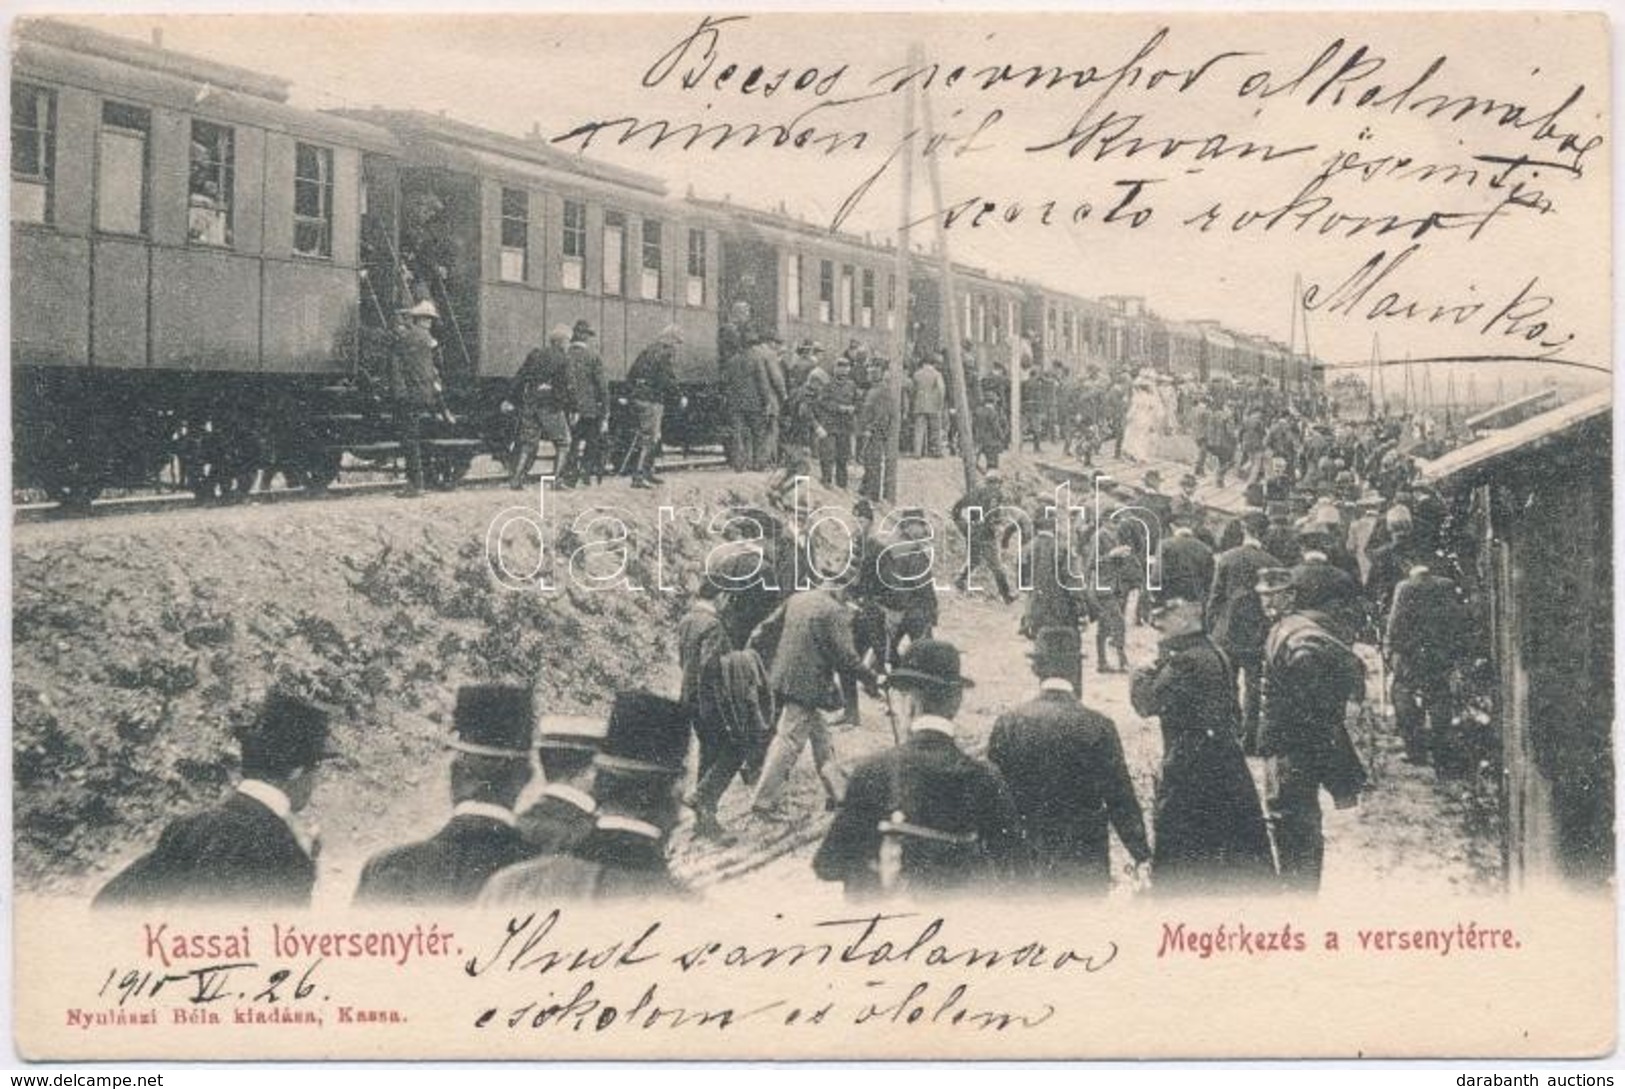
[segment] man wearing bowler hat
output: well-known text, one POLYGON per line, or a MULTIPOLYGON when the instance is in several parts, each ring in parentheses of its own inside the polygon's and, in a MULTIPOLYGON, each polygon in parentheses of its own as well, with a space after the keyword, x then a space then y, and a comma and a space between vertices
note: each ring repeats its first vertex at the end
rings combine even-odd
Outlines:
POLYGON ((536 801, 518 814, 518 829, 536 856, 569 853, 593 829, 598 806, 590 791, 593 761, 608 727, 602 716, 576 715, 543 715, 538 732, 537 755, 546 784, 536 801))
POLYGON ((1029 657, 1040 688, 1035 697, 999 717, 989 738, 988 758, 1003 776, 1018 811, 1029 864, 1025 876, 1033 885, 1056 891, 1104 894, 1110 886, 1109 829, 1113 827, 1137 867, 1151 858, 1142 811, 1127 769, 1119 734, 1113 720, 1081 704, 1081 636, 1075 626, 1040 628, 1029 657))
POLYGON ((327 756, 328 714, 314 704, 285 693, 270 694, 253 723, 237 733, 244 777, 230 797, 215 807, 169 823, 153 851, 137 860, 106 885, 94 901, 95 908, 164 904, 239 903, 257 906, 308 906, 315 878, 316 840, 296 815, 309 804, 317 784, 319 764, 327 756))
POLYGON ((571 445, 564 470, 565 484, 573 486, 601 482, 610 415, 609 390, 604 374, 602 361, 594 347, 597 335, 590 322, 582 318, 574 323, 566 357, 566 370, 570 399, 575 415, 571 428, 571 445))
POLYGON ((532 776, 530 759, 535 717, 530 689, 516 686, 486 685, 459 688, 454 715, 454 736, 447 744, 455 750, 450 775, 453 807, 451 820, 431 838, 389 850, 373 857, 364 867, 355 898, 357 904, 450 904, 471 902, 491 874, 533 854, 519 833, 513 806, 532 776))
POLYGON ((910 647, 888 678, 908 737, 896 747, 868 758, 854 771, 846 794, 813 861, 814 872, 823 880, 842 882, 849 897, 862 898, 906 892, 936 894, 969 891, 1018 873, 1023 853, 1017 812, 1002 778, 990 765, 965 753, 955 744, 953 719, 971 682, 961 674, 959 650, 945 641, 924 640, 910 647))
POLYGON ((593 795, 599 806, 593 830, 570 853, 540 857, 511 867, 491 877, 479 901, 483 907, 542 901, 587 900, 684 896, 687 889, 669 873, 665 846, 679 816, 678 787, 689 742, 688 710, 681 703, 641 690, 618 692, 607 723, 607 733, 594 760, 593 795))

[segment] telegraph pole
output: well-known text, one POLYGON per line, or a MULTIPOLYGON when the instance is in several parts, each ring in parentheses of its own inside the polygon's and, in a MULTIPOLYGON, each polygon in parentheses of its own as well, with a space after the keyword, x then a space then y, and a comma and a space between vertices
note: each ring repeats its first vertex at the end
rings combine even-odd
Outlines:
MULTIPOLYGON (((895 246, 893 280, 893 325, 890 338, 890 362, 887 379, 890 410, 890 432, 882 492, 886 502, 896 504, 900 451, 902 374, 907 352, 909 317, 909 296, 913 175, 913 154, 915 127, 915 86, 911 79, 904 90, 904 137, 902 154, 899 226, 895 246)), ((908 61, 911 69, 918 69, 923 62, 923 52, 919 43, 910 46, 908 61)))

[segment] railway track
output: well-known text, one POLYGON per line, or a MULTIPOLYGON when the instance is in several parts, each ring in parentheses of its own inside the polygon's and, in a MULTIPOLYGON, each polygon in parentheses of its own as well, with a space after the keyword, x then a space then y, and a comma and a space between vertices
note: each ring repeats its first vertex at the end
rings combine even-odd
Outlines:
MULTIPOLYGON (((97 499, 87 506, 76 506, 47 502, 14 503, 12 520, 16 525, 84 519, 112 518, 151 513, 195 511, 199 512, 287 503, 329 502, 357 496, 390 494, 402 486, 399 478, 338 483, 319 489, 292 487, 273 488, 226 500, 203 501, 181 490, 97 499)), ((719 454, 664 461, 659 467, 662 474, 723 469, 729 467, 726 458, 719 454)), ((506 486, 506 473, 482 473, 466 477, 448 491, 483 490, 506 486)), ((530 479, 532 486, 541 478, 533 475, 530 479)))

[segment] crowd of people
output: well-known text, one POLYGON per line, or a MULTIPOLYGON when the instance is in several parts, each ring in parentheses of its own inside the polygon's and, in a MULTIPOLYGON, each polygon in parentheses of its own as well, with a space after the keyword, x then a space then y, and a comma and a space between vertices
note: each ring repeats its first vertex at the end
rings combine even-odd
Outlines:
MULTIPOLYGON (((1200 442, 1198 461, 1169 494, 1155 468, 1107 505, 1060 510, 1013 493, 991 465, 948 515, 965 546, 956 589, 985 572, 1006 604, 1027 595, 1019 623, 1038 690, 991 726, 984 757, 964 748, 954 721, 969 686, 959 648, 940 639, 934 515, 914 506, 879 514, 870 496, 857 498, 846 564, 828 564, 798 509, 748 508, 735 517, 736 549, 696 581, 677 635, 681 682, 675 699, 640 690, 617 692, 607 717, 536 715, 528 689, 482 685, 458 691, 452 738, 451 819, 435 837, 378 854, 361 873, 358 903, 484 902, 684 891, 668 869, 668 842, 686 808, 698 839, 732 843, 719 803, 733 789, 748 794, 748 822, 803 822, 813 816, 785 789, 803 750, 809 748, 831 819, 812 868, 856 897, 1003 890, 1097 894, 1112 884, 1111 832, 1128 854, 1130 881, 1169 893, 1318 889, 1323 864, 1322 793, 1351 806, 1367 786, 1369 661, 1385 673, 1406 760, 1463 775, 1473 757, 1461 692, 1480 637, 1446 547, 1446 509, 1420 484, 1394 424, 1329 422, 1269 390, 1214 386, 1185 400, 1183 422, 1200 442), (1148 813, 1128 772, 1117 723, 1086 704, 1084 634, 1093 625, 1098 673, 1127 672, 1134 709, 1160 722, 1163 755, 1148 813), (847 770, 835 751, 838 730, 866 730, 859 690, 883 704, 894 744, 847 770), (1196 495, 1208 466, 1244 474, 1251 509, 1237 515, 1207 509, 1196 495), (1126 636, 1130 623, 1157 630, 1157 658, 1131 664, 1126 636), (1013 585, 1002 557, 1015 538, 1020 558, 1013 585), (515 811, 537 773, 545 780, 530 807, 515 811), (1249 760, 1264 762, 1262 797, 1249 760)), ((326 712, 288 695, 274 695, 241 739, 244 782, 226 804, 169 825, 155 849, 108 884, 98 904, 232 897, 279 903, 308 901, 317 855, 298 823, 326 752, 326 712)), ((814 347, 784 376, 789 412, 741 416, 735 456, 781 481, 815 453, 838 488, 845 465, 830 436, 871 438, 865 403, 881 387, 860 353, 841 357, 827 375, 814 347), (781 456, 757 458, 771 440, 781 456)), ((580 322, 522 368, 515 387, 568 386, 570 360, 590 353, 591 328, 580 322)), ((911 375, 917 449, 926 457, 952 428, 941 416, 942 378, 928 358, 911 375)), ((678 337, 669 330, 634 365, 631 389, 641 406, 662 404, 678 337)), ((566 412, 562 470, 590 475, 595 416, 566 412)), ((773 341, 742 337, 734 357, 772 374, 773 341)), ((661 416, 639 409, 639 436, 657 450, 661 416)), ((528 413, 530 393, 516 389, 513 411, 528 413)))

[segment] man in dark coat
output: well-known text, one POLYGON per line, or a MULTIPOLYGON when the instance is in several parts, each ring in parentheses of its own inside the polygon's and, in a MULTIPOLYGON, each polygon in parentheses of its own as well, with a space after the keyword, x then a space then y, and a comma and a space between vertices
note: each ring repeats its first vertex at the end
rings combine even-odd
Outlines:
POLYGON ((599 901, 683 898, 687 888, 670 873, 666 853, 669 837, 678 820, 677 784, 683 772, 689 740, 688 713, 680 703, 642 690, 618 692, 609 716, 606 735, 594 760, 593 796, 599 805, 593 830, 568 854, 557 854, 517 863, 491 876, 479 901, 481 907, 524 905, 563 901, 599 901))
POLYGON ((892 642, 886 660, 896 661, 905 638, 912 644, 931 638, 939 618, 939 608, 933 576, 935 554, 931 546, 934 530, 923 508, 911 507, 897 511, 897 540, 886 546, 879 559, 879 577, 885 588, 882 603, 887 612, 892 642))
POLYGON ((1002 774, 1018 811, 1028 858, 1026 878, 1036 886, 1059 892, 1103 894, 1110 888, 1109 829, 1113 829, 1137 866, 1150 858, 1142 811, 1127 769, 1119 734, 1113 721, 1080 703, 1081 637, 1075 628, 1041 628, 1030 658, 1040 686, 1037 696, 998 718, 989 739, 988 758, 1002 774))
POLYGON ((728 453, 731 467, 736 471, 747 471, 757 466, 761 459, 764 423, 764 408, 754 366, 747 348, 742 347, 720 357, 718 384, 727 414, 729 429, 728 453))
POLYGON ((738 542, 754 542, 754 547, 737 550, 707 572, 706 579, 715 583, 720 592, 718 613, 732 647, 744 647, 757 627, 772 614, 796 587, 796 550, 792 541, 785 537, 783 524, 772 512, 759 508, 738 508, 728 526, 729 537, 738 542))
POLYGON ((1268 811, 1274 830, 1282 883, 1294 891, 1313 892, 1319 888, 1324 852, 1320 790, 1324 785, 1339 808, 1354 806, 1365 783, 1365 774, 1346 731, 1346 703, 1364 697, 1364 668, 1349 645, 1352 628, 1346 613, 1355 603, 1355 587, 1346 574, 1324 562, 1294 566, 1284 594, 1289 598, 1283 616, 1272 628, 1265 647, 1264 710, 1259 739, 1260 752, 1269 759, 1268 811))
POLYGON ((722 658, 734 647, 714 605, 721 591, 714 580, 701 576, 695 596, 677 628, 679 663, 682 673, 680 701, 689 712, 691 729, 698 747, 698 773, 696 791, 686 800, 696 813, 696 835, 720 839, 724 833, 715 813, 720 798, 739 766, 733 761, 732 772, 719 782, 709 773, 732 745, 722 708, 725 699, 721 668, 722 658))
POLYGON ((521 489, 537 456, 539 444, 544 438, 554 443, 554 476, 562 472, 565 454, 571 445, 568 421, 569 371, 567 348, 570 335, 569 327, 561 325, 550 331, 548 346, 530 351, 514 379, 502 411, 515 413, 516 437, 510 488, 521 489))
POLYGON ((534 856, 570 853, 594 827, 598 804, 590 793, 592 763, 608 726, 601 716, 577 715, 543 715, 538 728, 537 755, 546 784, 536 800, 517 815, 519 832, 534 856))
POLYGON ((665 327, 654 342, 641 352, 627 373, 627 394, 635 415, 637 429, 635 438, 632 487, 651 488, 664 482, 654 475, 654 466, 660 451, 664 413, 669 402, 681 405, 676 376, 677 354, 683 342, 680 326, 673 324, 665 327))
POLYGON ((1160 561, 1161 584, 1157 596, 1159 601, 1180 600, 1201 603, 1206 601, 1212 585, 1215 568, 1215 560, 1213 550, 1196 535, 1187 517, 1176 517, 1172 534, 1163 540, 1160 561))
POLYGON ((244 778, 229 798, 214 808, 176 820, 165 827, 154 850, 131 864, 103 888, 94 901, 95 908, 226 903, 259 907, 308 907, 315 878, 316 841, 296 817, 309 803, 317 783, 319 764, 327 754, 328 715, 316 706, 287 694, 274 693, 267 699, 253 724, 238 733, 244 778))
POLYGON ((447 744, 456 751, 450 773, 453 807, 451 820, 431 838, 374 855, 364 867, 355 896, 357 905, 409 904, 418 905, 471 903, 490 875, 533 854, 519 832, 513 806, 531 777, 530 759, 534 721, 532 697, 529 688, 492 685, 459 688, 454 715, 454 736, 447 744))
POLYGON ((571 451, 564 470, 567 483, 583 485, 602 481, 610 411, 608 386, 604 375, 602 361, 594 347, 596 333, 591 324, 583 318, 574 324, 567 354, 570 397, 574 413, 571 451))
POLYGON ((979 566, 987 567, 993 575, 998 592, 1006 605, 1016 599, 1003 566, 997 530, 1003 515, 1004 500, 1000 471, 991 469, 951 508, 950 515, 954 523, 965 535, 967 550, 966 565, 955 578, 955 586, 963 592, 967 589, 972 572, 979 566))
POLYGON ((1467 649, 1466 617, 1452 580, 1433 573, 1427 565, 1417 563, 1396 587, 1387 623, 1384 651, 1392 664, 1392 697, 1396 720, 1410 763, 1450 764, 1448 738, 1453 716, 1450 676, 1467 649))
POLYGON ((857 442, 864 471, 864 476, 859 489, 862 496, 876 502, 883 498, 884 482, 891 456, 893 425, 890 393, 883 373, 870 387, 865 394, 858 413, 857 442))
POLYGON ((1167 601, 1152 618, 1160 633, 1159 656, 1153 665, 1136 671, 1131 684, 1131 701, 1140 716, 1159 717, 1164 747, 1154 815, 1155 849, 1152 860, 1152 879, 1157 892, 1210 893, 1247 890, 1274 879, 1274 864, 1262 807, 1238 737, 1238 710, 1231 667, 1222 652, 1202 630, 1201 605, 1192 601, 1167 601))
POLYGON ((817 405, 817 416, 827 435, 819 447, 820 477, 824 485, 847 489, 849 482, 849 465, 853 452, 853 443, 862 396, 852 375, 850 361, 843 357, 836 360, 834 378, 823 390, 817 405))
POLYGON ((1068 567, 1069 556, 1057 532, 1055 511, 1046 508, 1037 516, 1031 549, 1026 553, 1021 585, 1030 589, 1022 630, 1031 638, 1046 627, 1078 629, 1089 618, 1088 575, 1081 556, 1072 562, 1075 570, 1068 567))
POLYGON ((1220 554, 1215 564, 1213 580, 1206 601, 1206 622, 1215 642, 1223 650, 1242 687, 1242 740, 1246 753, 1256 753, 1261 696, 1263 650, 1270 623, 1263 610, 1256 587, 1262 570, 1281 566, 1278 560, 1265 550, 1259 538, 1267 523, 1262 513, 1254 511, 1241 518, 1243 536, 1241 544, 1220 554))
POLYGON ((860 898, 909 892, 916 895, 985 890, 988 884, 1010 879, 1021 871, 1023 851, 1016 812, 1005 784, 991 766, 964 753, 955 743, 953 719, 969 681, 961 675, 958 649, 942 641, 926 640, 912 646, 888 678, 908 737, 902 745, 867 758, 854 772, 846 794, 813 860, 814 873, 823 880, 842 882, 849 897, 860 898))

